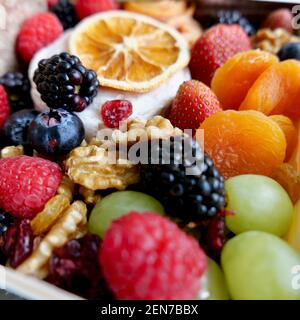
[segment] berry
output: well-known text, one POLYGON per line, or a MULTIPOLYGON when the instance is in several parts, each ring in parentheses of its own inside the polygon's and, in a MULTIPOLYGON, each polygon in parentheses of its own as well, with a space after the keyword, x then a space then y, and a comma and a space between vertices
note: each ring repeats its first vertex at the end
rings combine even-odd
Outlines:
POLYGON ((13 224, 14 220, 13 216, 11 214, 7 213, 1 209, 0 210, 0 237, 4 235, 10 226, 13 224))
POLYGON ((210 87, 210 85, 212 78, 216 70, 226 62, 229 58, 242 51, 251 50, 251 43, 249 38, 243 29, 238 25, 229 25, 219 24, 207 30, 197 41, 192 49, 191 58, 189 66, 192 74, 192 78, 203 82, 210 87))
POLYGON ((119 7, 118 2, 117 4, 115 0, 77 0, 75 6, 77 14, 81 20, 87 17, 96 13, 97 13, 110 10, 118 9, 119 7))
POLYGON ((1 130, 6 121, 9 116, 10 112, 10 107, 8 97, 5 89, 1 84, 0 87, 0 128, 1 130))
POLYGON ((226 213, 227 212, 223 211, 213 217, 209 223, 207 228, 206 243, 206 247, 207 253, 211 256, 216 259, 219 259, 223 248, 226 241, 225 226, 225 217, 226 213))
POLYGON ((39 13, 30 18, 26 20, 22 26, 19 34, 17 40, 17 51, 23 60, 28 63, 30 62, 35 53, 55 40, 63 31, 63 27, 58 18, 52 13, 47 12, 45 13, 39 13))
POLYGON ((263 24, 263 28, 268 28, 274 30, 278 28, 282 28, 286 30, 291 33, 293 32, 292 21, 293 20, 293 16, 290 10, 285 8, 282 9, 279 9, 274 11, 270 13, 263 24))
POLYGON ((17 221, 9 228, 5 234, 4 239, 4 255, 9 259, 9 263, 12 268, 15 268, 21 264, 25 259, 29 257, 32 252, 33 248, 33 238, 34 240, 33 234, 30 222, 27 218, 23 220, 17 221))
POLYGON ((31 97, 30 88, 31 90, 30 81, 26 75, 18 72, 8 72, 0 78, 0 84, 4 86, 8 95, 9 101, 11 107, 13 112, 19 111, 19 110, 33 107, 33 103, 31 97))
POLYGON ((70 28, 73 28, 78 22, 79 21, 76 13, 74 5, 67 0, 59 0, 57 3, 50 8, 50 11, 56 15, 62 24, 65 31, 66 30, 70 28))
POLYGON ((167 141, 152 141, 149 152, 148 164, 141 164, 141 179, 142 189, 147 193, 158 199, 165 207, 167 214, 178 219, 184 223, 197 222, 210 218, 215 215, 225 207, 225 200, 224 179, 220 174, 209 157, 205 155, 196 141, 190 138, 182 137, 177 137, 167 141))
POLYGON ((47 4, 49 9, 51 8, 58 3, 59 0, 47 0, 47 4))
POLYGON ((88 235, 78 240, 71 240, 63 247, 56 250, 51 257, 49 265, 49 273, 47 281, 63 289, 70 291, 87 299, 93 299, 106 298, 111 296, 111 294, 106 286, 105 281, 102 276, 98 260, 98 254, 100 242, 100 238, 94 235, 88 235))
POLYGON ((108 101, 102 106, 101 111, 101 116, 104 123, 108 128, 119 128, 120 122, 121 122, 127 119, 131 114, 132 116, 132 105, 129 101, 125 100, 115 100, 111 101, 108 101))
POLYGON ((58 55, 54 55, 49 59, 44 59, 39 62, 38 68, 35 72, 33 79, 37 86, 37 89, 41 95, 42 100, 47 104, 49 108, 57 109, 62 108, 71 111, 81 112, 91 103, 98 92, 99 81, 98 81, 96 72, 87 69, 82 65, 78 57, 69 54, 65 52, 58 55))
POLYGON ((210 27, 213 25, 220 23, 223 24, 228 24, 230 25, 235 24, 239 24, 244 30, 248 35, 252 35, 256 32, 253 26, 248 20, 248 19, 243 16, 240 11, 236 10, 220 10, 212 20, 209 26, 210 27))
POLYGON ((185 234, 177 225, 165 218, 151 212, 143 213, 132 212, 114 221, 105 236, 99 255, 100 262, 106 281, 118 299, 135 300, 146 300, 193 299, 199 289, 200 279, 207 267, 207 258, 195 239, 185 234))
POLYGON ((174 100, 168 116, 169 119, 173 125, 183 130, 186 129, 193 129, 193 132, 199 128, 201 123, 207 118, 213 114, 221 110, 220 104, 216 96, 209 87, 200 82, 196 80, 191 80, 183 83, 180 87, 174 100))
POLYGON ((278 53, 278 56, 281 61, 292 59, 300 60, 300 42, 296 43, 290 43, 286 44, 282 47, 278 53))
POLYGON ((36 157, 21 156, 16 157, 0 159, 0 207, 14 216, 18 218, 24 218, 31 219, 44 208, 44 206, 48 200, 54 196, 61 181, 62 175, 60 167, 55 163, 36 157))
POLYGON ((28 130, 28 140, 33 148, 41 154, 45 156, 55 156, 66 155, 72 150, 80 145, 85 136, 84 125, 78 116, 62 109, 58 109, 56 110, 52 110, 39 114, 32 122, 28 130))
POLYGON ((33 109, 24 109, 13 114, 8 118, 4 126, 4 133, 8 142, 14 145, 28 145, 28 128, 31 123, 37 116, 40 113, 33 109))

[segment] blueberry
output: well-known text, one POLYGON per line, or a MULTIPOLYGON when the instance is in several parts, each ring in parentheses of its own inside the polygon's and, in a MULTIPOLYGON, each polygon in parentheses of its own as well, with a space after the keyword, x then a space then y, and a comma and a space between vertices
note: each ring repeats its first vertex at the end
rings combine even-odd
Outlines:
POLYGON ((30 125, 28 133, 28 138, 33 148, 41 154, 47 156, 59 156, 68 154, 73 149, 80 145, 84 138, 85 134, 83 123, 78 116, 65 110, 61 109, 53 110, 53 109, 48 112, 40 113, 30 125))
POLYGON ((37 117, 39 113, 33 109, 25 109, 20 111, 16 112, 9 117, 4 126, 4 133, 6 138, 10 144, 17 145, 28 145, 28 129, 32 121, 37 117))
POLYGON ((292 59, 300 60, 300 42, 296 42, 298 43, 289 43, 283 46, 279 52, 278 51, 278 56, 281 61, 292 59))

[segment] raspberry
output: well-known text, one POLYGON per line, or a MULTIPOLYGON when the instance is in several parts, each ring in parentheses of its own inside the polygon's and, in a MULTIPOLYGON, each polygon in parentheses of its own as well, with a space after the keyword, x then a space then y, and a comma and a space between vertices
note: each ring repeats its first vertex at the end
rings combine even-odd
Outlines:
POLYGON ((77 0, 75 6, 77 14, 81 20, 88 16, 104 11, 112 10, 120 8, 119 7, 119 5, 114 1, 116 0, 77 0))
POLYGON ((158 299, 193 299, 198 291, 201 277, 206 269, 207 263, 206 257, 196 240, 187 235, 172 222, 154 213, 148 212, 142 213, 132 212, 115 221, 105 235, 99 255, 103 273, 110 287, 118 299, 143 299, 147 300, 158 299))
POLYGON ((47 0, 47 4, 49 9, 56 5, 59 1, 60 0, 47 0))
POLYGON ((132 105, 129 101, 125 100, 115 100, 111 101, 108 101, 102 106, 101 111, 101 116, 105 125, 110 128, 118 128, 120 122, 126 120, 132 113, 132 105))
POLYGON ((0 128, 1 130, 6 121, 10 113, 10 108, 8 96, 3 86, 1 84, 0 87, 0 128))
POLYGON ((37 213, 41 211, 48 200, 55 195, 57 189, 61 181, 62 175, 60 167, 54 163, 37 157, 19 156, 19 157, 0 159, 0 207, 14 216, 18 218, 25 218, 30 219, 34 217, 37 213))
POLYGON ((15 268, 22 263, 25 259, 29 257, 32 252, 33 248, 33 238, 34 240, 33 234, 29 220, 25 219, 25 220, 18 221, 11 226, 7 231, 5 235, 4 255, 9 259, 10 265, 13 268, 15 268))
POLYGON ((63 27, 61 23, 57 17, 53 13, 49 13, 39 13, 30 18, 26 20, 22 26, 19 34, 17 40, 17 51, 21 57, 24 61, 29 63, 36 52, 42 48, 49 44, 57 38, 63 31, 63 27))

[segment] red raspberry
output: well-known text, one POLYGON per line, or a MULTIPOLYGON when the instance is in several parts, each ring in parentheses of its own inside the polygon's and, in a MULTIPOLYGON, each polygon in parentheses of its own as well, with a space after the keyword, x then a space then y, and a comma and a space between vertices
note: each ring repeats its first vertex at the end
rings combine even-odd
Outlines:
POLYGON ((37 157, 19 156, 19 157, 0 159, 0 207, 9 212, 16 217, 31 219, 44 208, 44 206, 48 200, 54 196, 61 181, 62 175, 60 167, 54 163, 37 157))
POLYGON ((129 101, 125 100, 114 100, 112 101, 108 101, 102 106, 101 111, 101 116, 105 125, 109 128, 119 128, 119 123, 127 119, 132 113, 132 105, 129 101))
POLYGON ((251 42, 245 31, 238 25, 229 25, 219 24, 207 30, 199 39, 195 44, 192 50, 190 63, 189 65, 193 79, 201 81, 207 85, 210 86, 212 78, 216 70, 226 62, 229 58, 242 51, 251 50, 251 42))
POLYGON ((47 0, 47 4, 49 9, 55 5, 60 1, 58 0, 47 0))
POLYGON ((63 31, 63 27, 61 23, 57 17, 52 13, 45 12, 47 13, 39 13, 30 18, 26 20, 22 26, 19 34, 17 40, 17 51, 21 57, 25 62, 30 62, 35 53, 55 40, 63 31))
POLYGON ((1 84, 0 86, 0 129, 2 128, 6 121, 10 113, 10 108, 8 96, 5 90, 5 89, 1 84))
POLYGON ((93 14, 105 11, 117 9, 119 8, 119 4, 114 1, 116 0, 77 0, 75 6, 77 14, 80 19, 83 19, 93 14))
POLYGON ((100 262, 104 276, 110 287, 118 299, 142 299, 149 300, 158 299, 162 300, 179 299, 193 299, 198 291, 201 277, 207 266, 206 256, 195 239, 187 235, 174 223, 165 218, 150 212, 142 213, 132 212, 113 222, 106 234, 99 255, 100 262))

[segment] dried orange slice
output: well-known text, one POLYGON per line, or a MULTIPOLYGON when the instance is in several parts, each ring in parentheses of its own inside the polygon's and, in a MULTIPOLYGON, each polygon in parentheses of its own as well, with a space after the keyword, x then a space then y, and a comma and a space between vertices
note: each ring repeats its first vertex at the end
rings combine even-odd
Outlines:
POLYGON ((177 71, 185 67, 189 61, 189 48, 187 43, 183 36, 177 31, 171 27, 152 18, 141 15, 124 11, 110 11, 91 16, 92 17, 86 19, 77 26, 70 37, 69 48, 71 53, 78 56, 86 67, 95 70, 97 74, 101 85, 126 91, 137 92, 147 92, 157 87, 164 82, 177 71))

